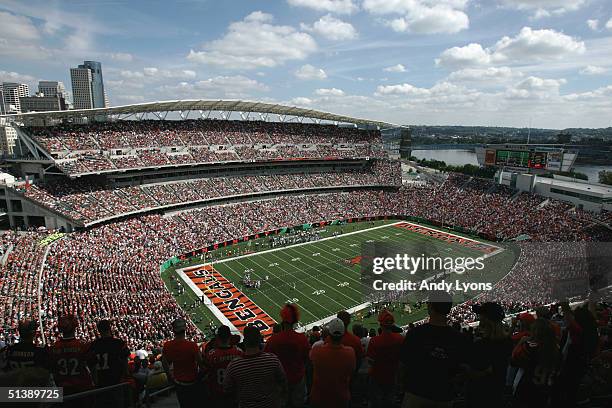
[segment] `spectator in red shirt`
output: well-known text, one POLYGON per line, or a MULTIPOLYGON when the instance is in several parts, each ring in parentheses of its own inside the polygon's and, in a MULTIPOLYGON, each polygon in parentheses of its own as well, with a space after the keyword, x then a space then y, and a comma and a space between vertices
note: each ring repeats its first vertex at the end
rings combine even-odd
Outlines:
POLYGON ((170 383, 174 383, 179 404, 181 408, 189 408, 197 406, 198 402, 198 392, 197 388, 198 366, 202 364, 202 360, 197 343, 185 339, 186 321, 180 318, 173 321, 172 328, 175 338, 165 343, 163 347, 162 362, 170 383), (172 364, 172 370, 169 368, 172 364))
POLYGON ((213 344, 204 356, 204 364, 208 374, 207 377, 208 389, 212 406, 221 408, 232 407, 232 398, 224 393, 223 384, 226 370, 231 361, 243 355, 243 351, 231 343, 231 333, 228 326, 222 325, 217 330, 216 339, 210 343, 213 344))
POLYGON ((351 319, 350 314, 346 311, 342 311, 337 314, 337 318, 338 318, 343 322, 345 327, 345 331, 342 340, 342 344, 349 347, 353 348, 355 353, 356 361, 356 369, 358 369, 364 356, 364 351, 361 342, 360 338, 355 335, 348 330, 351 319))
POLYGON ((272 353, 278 357, 282 364, 287 378, 288 384, 287 407, 295 408, 299 408, 304 405, 306 396, 305 371, 305 367, 310 351, 310 345, 305 335, 294 330, 294 326, 299 320, 299 310, 296 304, 287 304, 282 309, 280 314, 281 318, 281 332, 272 335, 268 340, 264 351, 272 353))
POLYGON ((310 397, 311 406, 317 408, 339 408, 348 407, 351 396, 350 385, 351 378, 356 369, 356 362, 354 350, 342 344, 345 333, 345 324, 338 318, 334 318, 327 326, 330 341, 311 350, 310 357, 313 367, 313 382, 310 397))
MULTIPOLYGON (((62 334, 62 338, 56 341, 51 349, 52 372, 55 382, 58 386, 63 387, 65 395, 77 393, 89 390, 94 386, 91 374, 88 365, 94 362, 95 357, 88 353, 88 345, 84 342, 75 338, 75 333, 78 323, 75 316, 71 315, 65 315, 60 318, 58 322, 58 327, 62 334)), ((83 404, 84 400, 73 401, 78 405, 83 404)))
POLYGON ((401 349, 404 338, 401 334, 394 332, 394 316, 388 311, 383 308, 378 317, 378 321, 382 330, 381 334, 372 338, 369 343, 368 347, 367 356, 370 366, 369 372, 370 378, 370 402, 372 408, 384 408, 393 405, 393 401, 394 391, 399 364, 401 349))

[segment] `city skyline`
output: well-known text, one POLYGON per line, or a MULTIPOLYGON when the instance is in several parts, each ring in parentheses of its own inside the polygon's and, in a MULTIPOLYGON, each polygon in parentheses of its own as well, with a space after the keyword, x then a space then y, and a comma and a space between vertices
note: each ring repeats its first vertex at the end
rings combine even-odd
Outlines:
POLYGON ((171 99, 244 99, 280 103, 403 124, 511 126, 556 128, 612 126, 612 6, 604 0, 506 0, 484 1, 462 0, 328 0, 234 1, 230 4, 207 1, 185 1, 178 7, 167 7, 166 3, 112 2, 50 3, 0 0, 0 81, 26 83, 33 89, 39 80, 55 80, 70 84, 70 68, 88 60, 100 61, 104 68, 104 84, 112 106, 171 99))

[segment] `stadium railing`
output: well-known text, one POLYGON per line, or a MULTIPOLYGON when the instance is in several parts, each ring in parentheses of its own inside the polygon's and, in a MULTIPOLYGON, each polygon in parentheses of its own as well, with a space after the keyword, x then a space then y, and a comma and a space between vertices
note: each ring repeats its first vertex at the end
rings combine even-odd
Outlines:
POLYGON ((137 406, 137 400, 129 383, 122 383, 114 385, 100 388, 97 388, 82 392, 64 396, 63 401, 65 403, 70 402, 70 405, 95 408, 100 407, 127 408, 133 408, 137 406))

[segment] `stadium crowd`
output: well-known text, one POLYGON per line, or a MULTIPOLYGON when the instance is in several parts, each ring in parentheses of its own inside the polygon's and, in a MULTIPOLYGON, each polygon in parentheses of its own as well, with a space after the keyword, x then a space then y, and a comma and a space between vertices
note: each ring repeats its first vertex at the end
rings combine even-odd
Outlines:
POLYGON ((111 122, 85 125, 60 125, 52 127, 35 127, 23 129, 56 158, 58 167, 67 173, 74 174, 141 167, 231 161, 252 161, 290 159, 316 159, 370 157, 385 158, 387 153, 383 150, 380 132, 361 130, 353 128, 313 124, 203 120, 165 121, 148 120, 111 122))
MULTIPOLYGON (((73 314, 62 314, 57 324, 58 338, 45 347, 35 345, 36 321, 23 319, 19 324, 20 342, 4 348, 0 354, 0 364, 5 372, 0 375, 0 383, 10 385, 54 384, 63 387, 66 395, 126 382, 133 400, 172 383, 180 408, 189 408, 198 406, 260 408, 294 407, 341 408, 368 406, 374 408, 480 407, 503 406, 545 408, 549 407, 606 406, 612 399, 611 341, 609 337, 611 305, 590 301, 572 308, 566 303, 520 315, 507 324, 505 313, 499 303, 485 302, 471 308, 480 323, 476 329, 464 330, 450 320, 452 296, 445 292, 431 292, 426 303, 428 321, 405 330, 396 326, 393 314, 384 308, 378 315, 379 330, 367 330, 358 322, 353 322, 349 313, 341 311, 321 329, 317 325, 305 334, 295 331, 300 319, 300 310, 296 304, 285 304, 280 312, 274 334, 265 342, 256 326, 246 326, 242 338, 232 335, 228 326, 220 326, 213 338, 201 342, 189 340, 187 320, 179 317, 170 323, 171 332, 158 347, 149 351, 139 349, 132 353, 124 341, 114 336, 118 330, 109 320, 101 319, 95 323, 95 340, 87 341, 76 331, 79 319, 73 314), (66 361, 74 362, 67 371, 66 361)), ((123 406, 125 396, 107 391, 94 398, 76 400, 74 405, 123 406)))
POLYGON ((263 192, 312 189, 349 186, 392 186, 397 187, 401 185, 401 176, 399 163, 385 160, 376 160, 366 167, 358 170, 343 170, 320 173, 316 172, 281 174, 246 175, 226 177, 212 177, 127 187, 110 188, 94 183, 89 180, 62 180, 52 181, 45 184, 21 185, 16 188, 26 197, 38 203, 73 219, 88 222, 128 213, 175 204, 196 202, 223 197, 263 192))

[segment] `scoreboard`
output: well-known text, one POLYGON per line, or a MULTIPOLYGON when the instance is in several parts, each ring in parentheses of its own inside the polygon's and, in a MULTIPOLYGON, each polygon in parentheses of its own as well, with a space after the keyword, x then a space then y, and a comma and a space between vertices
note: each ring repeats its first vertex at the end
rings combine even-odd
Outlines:
POLYGON ((517 167, 528 168, 542 169, 546 168, 547 162, 547 152, 519 150, 496 150, 495 165, 500 166, 517 167))

